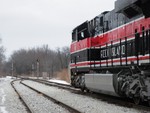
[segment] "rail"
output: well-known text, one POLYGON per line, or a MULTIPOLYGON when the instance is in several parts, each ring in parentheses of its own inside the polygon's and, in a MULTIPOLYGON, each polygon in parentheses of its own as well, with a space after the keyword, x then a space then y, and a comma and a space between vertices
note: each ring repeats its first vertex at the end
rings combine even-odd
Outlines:
POLYGON ((81 113, 81 112, 74 108, 60 101, 55 99, 56 98, 51 97, 48 95, 30 86, 26 84, 21 81, 21 85, 22 84, 32 90, 41 94, 48 99, 55 103, 57 103, 68 110, 72 113, 81 113))
POLYGON ((11 81, 11 86, 12 86, 14 90, 17 94, 19 98, 23 104, 25 106, 28 113, 34 113, 32 109, 29 107, 24 98, 23 98, 15 87, 14 84, 15 81, 22 80, 20 79, 16 80, 11 81))

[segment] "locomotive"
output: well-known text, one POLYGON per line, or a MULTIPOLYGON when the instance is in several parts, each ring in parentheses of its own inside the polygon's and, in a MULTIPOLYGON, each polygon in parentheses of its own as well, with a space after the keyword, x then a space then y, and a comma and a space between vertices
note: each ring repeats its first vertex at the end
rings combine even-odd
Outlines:
POLYGON ((115 0, 115 8, 111 11, 106 11, 100 14, 91 20, 83 23, 74 28, 72 32, 72 41, 70 49, 71 58, 70 60, 71 82, 72 86, 76 87, 81 88, 82 91, 87 90, 121 97, 125 97, 133 99, 136 104, 138 104, 142 101, 147 101, 150 105, 150 0, 115 0))

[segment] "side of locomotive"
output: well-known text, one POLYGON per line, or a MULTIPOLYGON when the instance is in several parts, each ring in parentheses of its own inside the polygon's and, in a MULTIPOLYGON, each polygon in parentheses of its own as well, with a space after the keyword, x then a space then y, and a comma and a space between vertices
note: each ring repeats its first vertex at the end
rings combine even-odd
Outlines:
POLYGON ((72 42, 70 51, 71 53, 71 62, 70 66, 71 74, 71 83, 74 87, 78 87, 85 91, 85 89, 117 96, 133 98, 137 105, 140 101, 140 100, 144 101, 148 101, 150 104, 150 0, 117 0, 115 3, 115 9, 111 11, 107 11, 97 16, 93 19, 85 22, 75 28, 72 33, 72 42))

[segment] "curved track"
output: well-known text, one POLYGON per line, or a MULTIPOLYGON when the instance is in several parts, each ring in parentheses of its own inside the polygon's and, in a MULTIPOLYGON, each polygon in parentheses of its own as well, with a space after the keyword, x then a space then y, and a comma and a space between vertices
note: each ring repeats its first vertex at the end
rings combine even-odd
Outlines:
POLYGON ((70 106, 66 105, 68 104, 63 103, 60 101, 53 98, 38 90, 29 86, 30 85, 27 85, 21 82, 21 84, 22 84, 27 87, 38 93, 42 94, 43 96, 52 101, 55 103, 56 103, 70 111, 70 113, 81 113, 81 112, 75 109, 70 106))
POLYGON ((14 82, 19 80, 14 80, 11 82, 11 86, 12 86, 14 90, 17 94, 19 98, 23 104, 25 106, 28 113, 35 113, 33 111, 28 105, 24 98, 23 98, 15 87, 14 82))
POLYGON ((72 87, 71 85, 64 84, 53 82, 40 79, 26 79, 28 80, 32 80, 46 85, 58 87, 63 89, 75 91, 80 91, 80 89, 72 87))
MULTIPOLYGON (((58 100, 55 99, 47 95, 42 92, 38 91, 38 90, 31 87, 21 82, 20 81, 21 84, 30 89, 37 93, 42 95, 44 97, 56 104, 57 104, 62 107, 69 111, 71 113, 81 113, 81 112, 63 103, 58 100)), ((19 80, 14 80, 16 81, 11 82, 11 84, 14 89, 18 95, 19 97, 22 101, 26 107, 28 112, 31 113, 35 113, 33 109, 32 111, 32 109, 27 103, 25 99, 25 98, 22 97, 15 87, 14 82, 19 80)))

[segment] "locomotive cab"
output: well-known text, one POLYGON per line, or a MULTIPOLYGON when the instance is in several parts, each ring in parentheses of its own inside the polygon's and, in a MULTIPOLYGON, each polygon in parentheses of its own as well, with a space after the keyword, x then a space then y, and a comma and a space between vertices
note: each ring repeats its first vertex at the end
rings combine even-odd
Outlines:
POLYGON ((88 21, 85 22, 79 26, 74 29, 72 33, 72 41, 74 42, 75 41, 79 41, 84 39, 90 37, 90 35, 88 25, 88 21))

